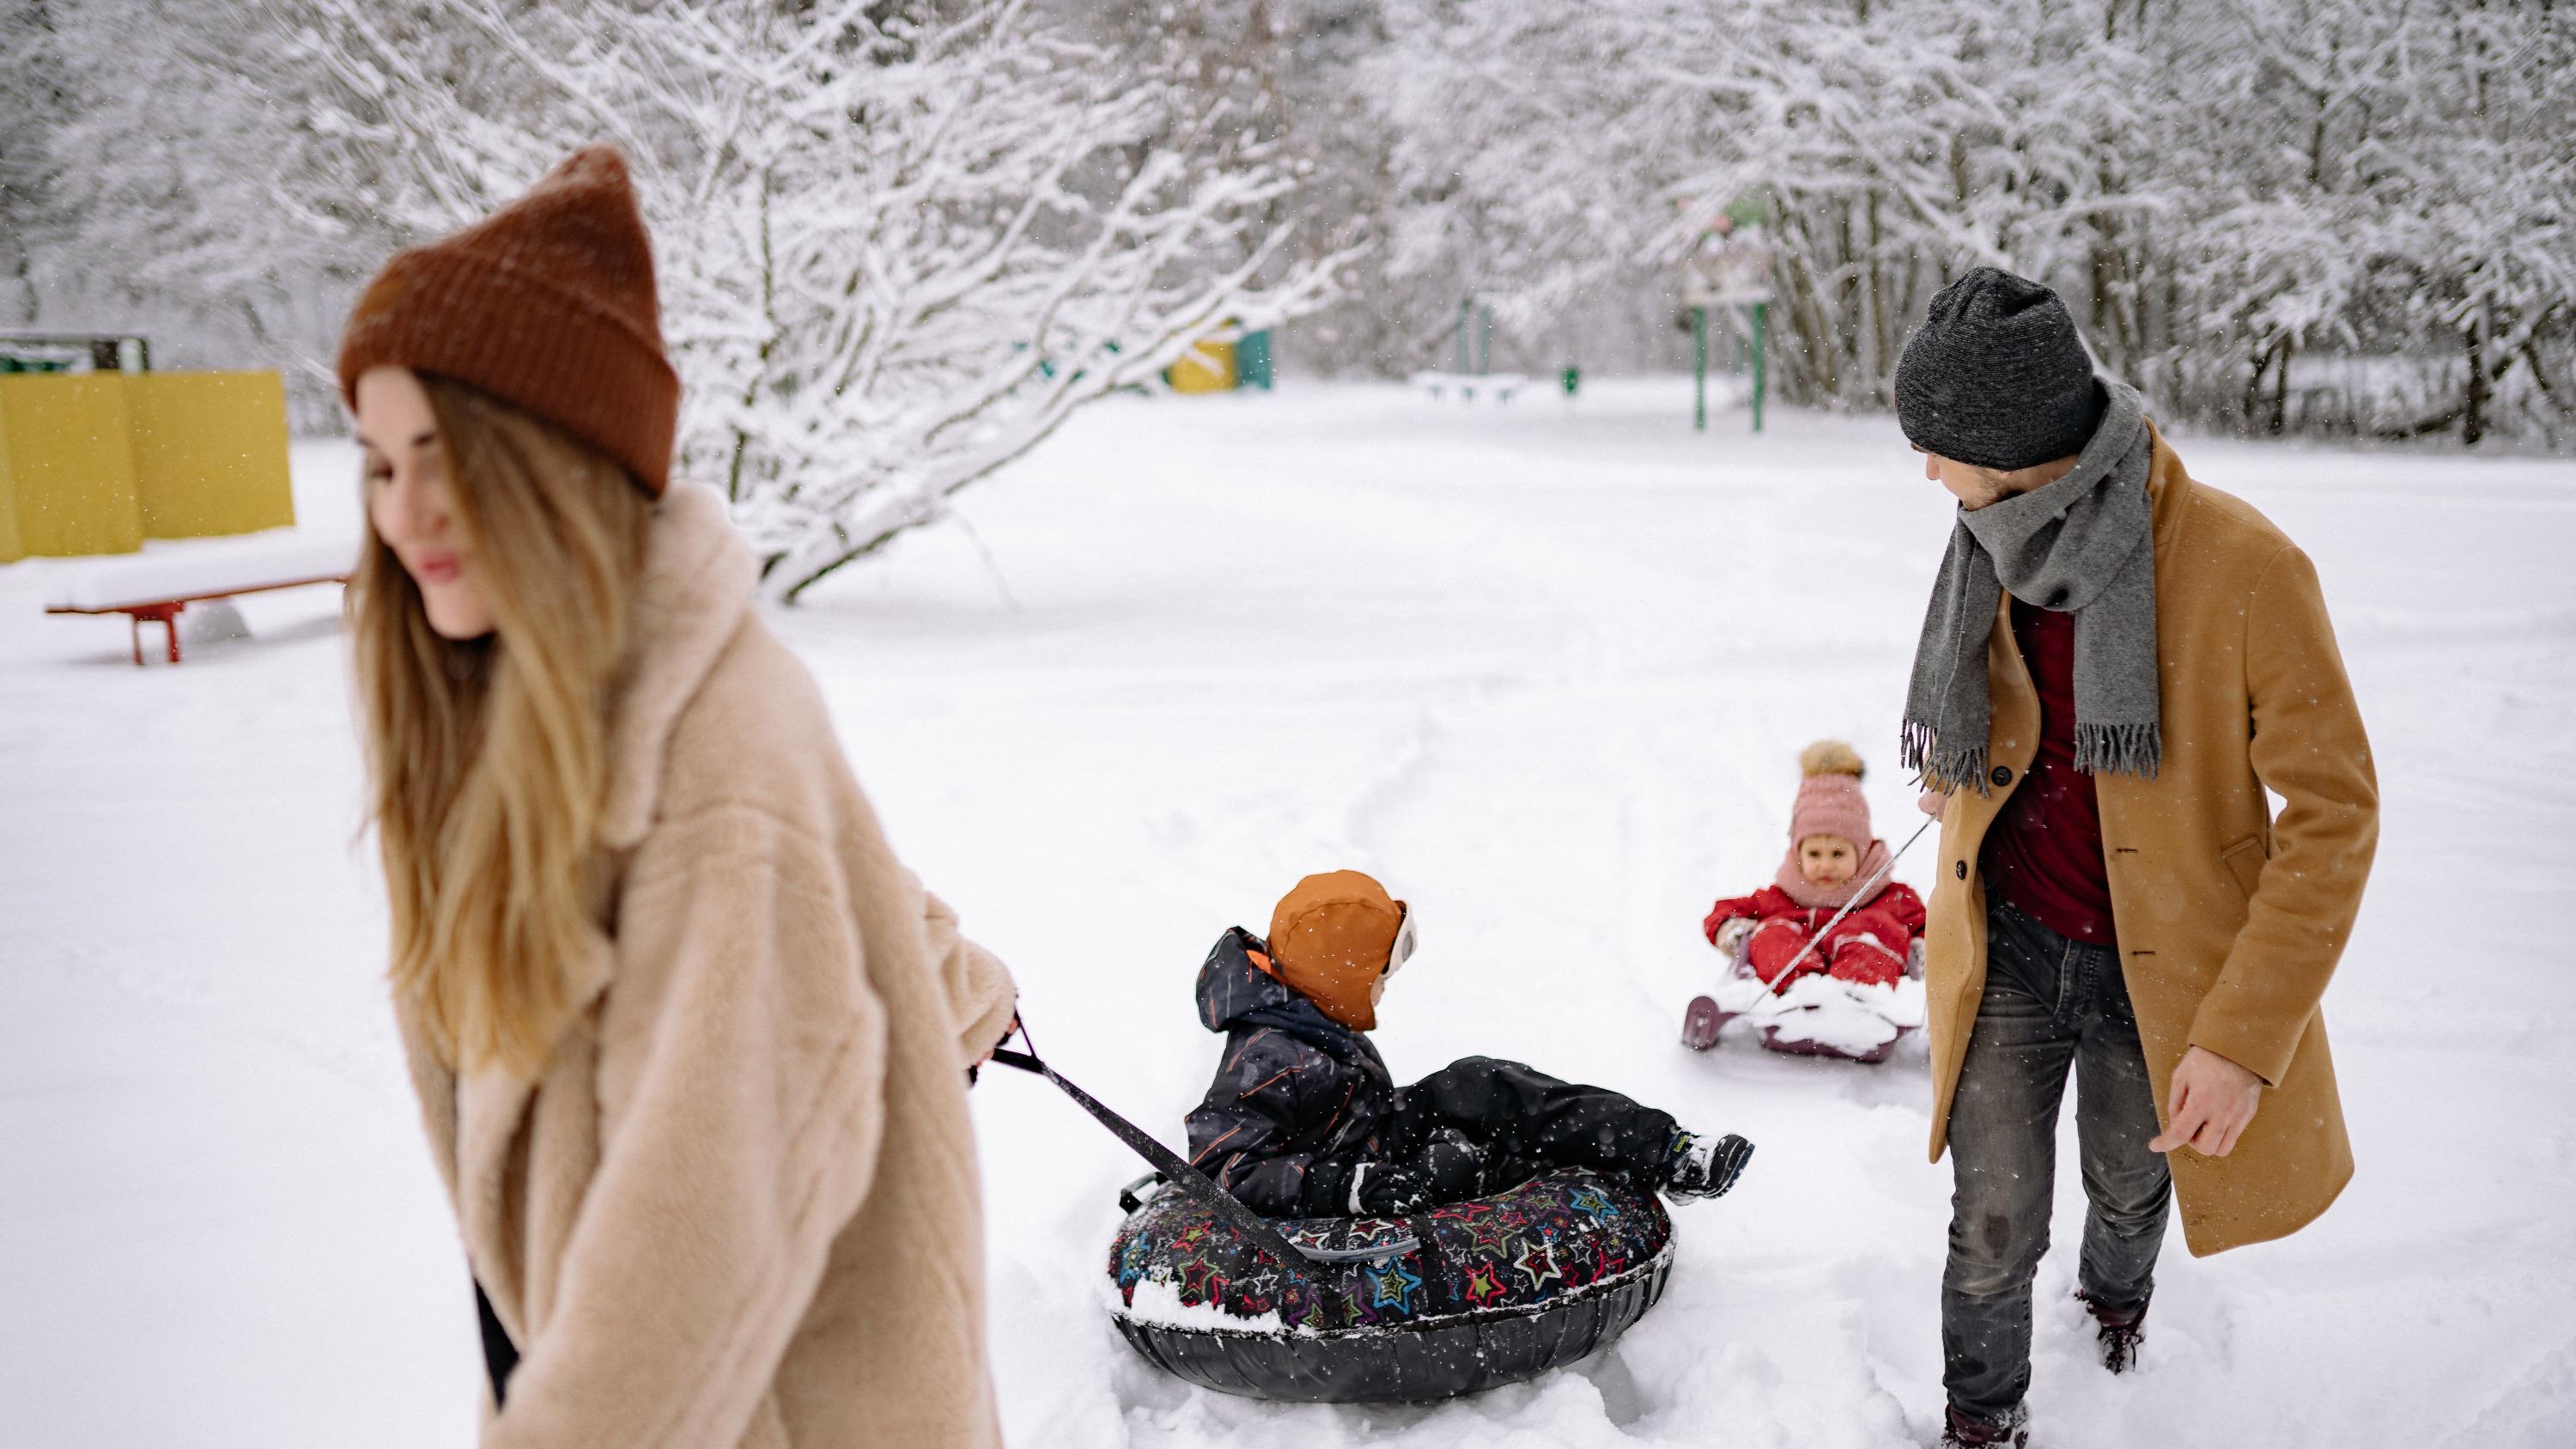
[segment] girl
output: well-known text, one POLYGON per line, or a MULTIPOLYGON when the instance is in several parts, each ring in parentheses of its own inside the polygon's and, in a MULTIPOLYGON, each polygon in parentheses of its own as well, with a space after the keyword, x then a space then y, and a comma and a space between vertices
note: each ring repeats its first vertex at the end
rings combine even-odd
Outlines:
POLYGON ((1859 785, 1865 766, 1849 744, 1830 740, 1813 744, 1801 754, 1803 780, 1792 812, 1791 847, 1772 884, 1744 897, 1720 900, 1704 920, 1704 935, 1723 952, 1741 956, 1774 991, 1785 990, 1796 977, 1821 972, 1859 985, 1892 985, 1904 975, 1908 950, 1924 931, 1927 913, 1911 887, 1883 878, 1889 858, 1888 846, 1872 834, 1867 803, 1859 785), (1803 949, 1865 886, 1871 889, 1811 951, 1803 949))
POLYGON ((757 565, 711 490, 667 484, 679 388, 661 347, 648 241, 618 153, 593 147, 477 227, 392 259, 351 315, 337 370, 364 449, 369 538, 348 599, 376 825, 390 898, 394 1002, 436 1161, 454 1202, 478 1291, 490 1377, 483 1446, 994 1444, 998 1436, 983 1350, 979 1197, 965 1075, 1012 1018, 1012 982, 891 853, 836 744, 814 683, 751 608, 757 565))

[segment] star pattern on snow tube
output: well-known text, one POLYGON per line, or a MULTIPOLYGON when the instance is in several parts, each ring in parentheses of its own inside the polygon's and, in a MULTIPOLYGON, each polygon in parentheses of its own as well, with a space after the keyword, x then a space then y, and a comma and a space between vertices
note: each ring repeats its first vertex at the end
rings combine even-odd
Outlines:
POLYGON ((1130 1290, 1143 1274, 1153 1246, 1149 1240, 1138 1238, 1128 1241, 1117 1256, 1115 1275, 1121 1286, 1130 1290))
POLYGON ((1267 1331, 1318 1334, 1438 1323, 1464 1309, 1482 1315, 1524 1307, 1537 1311, 1650 1264, 1668 1241, 1670 1221, 1648 1190, 1636 1183, 1579 1170, 1548 1173, 1480 1199, 1442 1206, 1409 1220, 1347 1219, 1279 1220, 1279 1229, 1294 1241, 1329 1249, 1335 1256, 1281 1264, 1215 1216, 1205 1204, 1179 1194, 1162 1195, 1134 1213, 1102 1262, 1128 1312, 1147 1303, 1134 1285, 1147 1281, 1168 1285, 1177 1304, 1268 1323, 1267 1331), (1423 1238, 1418 1249, 1396 1237, 1398 1231, 1423 1238))
POLYGON ((1248 1295, 1269 1298, 1280 1280, 1275 1270, 1265 1266, 1256 1273, 1240 1277, 1235 1280, 1235 1285, 1248 1295))
POLYGON ((1402 1313, 1411 1313, 1410 1295, 1422 1286, 1422 1277, 1399 1260, 1390 1260, 1381 1266, 1373 1266, 1366 1270, 1372 1292, 1371 1307, 1391 1307, 1402 1313))
POLYGON ((1498 1249, 1506 1246, 1523 1219, 1520 1214, 1500 1210, 1490 1203, 1475 1202, 1458 1205, 1455 1210, 1443 1210, 1465 1233, 1470 1244, 1479 1249, 1498 1249))
POLYGON ((1595 1278, 1608 1277, 1626 1270, 1630 1261, 1626 1252, 1615 1248, 1606 1240, 1598 1244, 1595 1251, 1595 1278))
POLYGON ((1534 1290, 1552 1281, 1562 1282, 1564 1276, 1556 1260, 1552 1242, 1542 1237, 1533 1240, 1514 1261, 1514 1265, 1529 1279, 1534 1290), (1545 1271, 1541 1272, 1537 1264, 1543 1264, 1545 1271))
POLYGON ((1182 1269, 1182 1300, 1185 1304, 1212 1303, 1222 1299, 1227 1281, 1213 1263, 1203 1260, 1187 1262, 1182 1269))

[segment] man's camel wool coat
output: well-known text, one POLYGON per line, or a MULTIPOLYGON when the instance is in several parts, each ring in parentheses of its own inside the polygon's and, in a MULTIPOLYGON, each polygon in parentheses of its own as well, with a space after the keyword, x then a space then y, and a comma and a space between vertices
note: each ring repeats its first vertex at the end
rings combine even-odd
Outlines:
POLYGON ((472 1267, 523 1358, 481 1440, 488 1449, 997 1444, 998 1432, 984 1349, 981 1212, 964 1068, 1006 1029, 1014 990, 1000 963, 958 935, 955 918, 897 861, 852 776, 811 677, 752 611, 755 563, 710 490, 677 487, 660 503, 637 607, 634 651, 611 704, 605 840, 611 851, 613 934, 582 967, 588 1010, 534 1084, 492 1066, 451 1073, 408 1012, 401 1023, 436 1162, 452 1195, 472 1267))
MULTIPOLYGON (((2169 1155, 2188 1246, 2198 1256, 2285 1235, 2323 1213, 2354 1169, 2319 1003, 2352 928, 2377 840, 2377 788, 2369 749, 2310 560, 2253 507, 2193 480, 2159 434, 2150 471, 2163 755, 2156 779, 2105 773, 2096 780, 2118 948, 2163 1121, 2173 1071, 2189 1046, 2204 1046, 2268 1082, 2255 1119, 2226 1159, 2179 1149, 2169 1155), (2285 802, 2274 819, 2265 788, 2285 802)), ((1948 796, 1928 932, 1929 1029, 1935 1098, 1930 1150, 1937 1161, 1986 977, 1986 896, 1978 864, 1987 832, 2034 758, 2041 708, 2011 629, 2007 596, 1989 638, 1992 773, 1985 794, 1963 786, 1948 796)))

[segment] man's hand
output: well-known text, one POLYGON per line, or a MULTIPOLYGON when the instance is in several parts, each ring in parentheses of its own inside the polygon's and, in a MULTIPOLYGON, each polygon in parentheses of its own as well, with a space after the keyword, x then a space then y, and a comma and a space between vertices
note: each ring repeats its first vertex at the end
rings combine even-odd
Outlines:
POLYGON ((2206 1157, 2226 1157, 2255 1116, 2264 1086, 2261 1077, 2218 1054, 2194 1045, 2177 1065, 2171 1080, 2167 1130, 2148 1144, 2151 1151, 2168 1152, 2187 1145, 2206 1157))
POLYGON ((1937 820, 1943 817, 1948 797, 1946 793, 1926 788, 1918 797, 1918 808, 1927 815, 1937 820))

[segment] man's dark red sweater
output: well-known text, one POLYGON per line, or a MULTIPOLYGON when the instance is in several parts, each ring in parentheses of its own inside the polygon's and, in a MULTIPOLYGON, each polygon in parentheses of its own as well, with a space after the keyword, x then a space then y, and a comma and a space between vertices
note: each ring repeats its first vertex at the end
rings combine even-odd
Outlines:
POLYGON ((2073 680, 2076 615, 2035 607, 2015 598, 2009 613, 2021 655, 2037 687, 2042 722, 2033 764, 2000 813, 1984 844, 1981 867, 1988 885, 2021 912, 2068 939, 2100 945, 2116 945, 2094 778, 2074 768, 2076 717, 2073 680))

